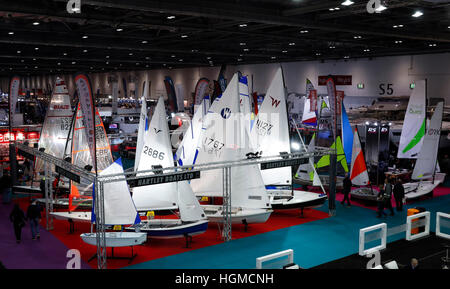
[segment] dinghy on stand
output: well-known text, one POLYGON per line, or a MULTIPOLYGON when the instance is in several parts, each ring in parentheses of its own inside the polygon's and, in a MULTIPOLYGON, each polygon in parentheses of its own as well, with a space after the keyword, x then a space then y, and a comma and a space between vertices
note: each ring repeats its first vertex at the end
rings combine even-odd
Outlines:
MULTIPOLYGON (((150 185, 134 187, 132 198, 140 215, 151 215, 146 212, 153 211, 173 211, 177 210, 178 219, 151 219, 143 220, 139 226, 139 230, 146 233, 151 238, 176 238, 185 237, 187 242, 191 237, 205 232, 208 225, 208 221, 194 194, 186 181, 150 185)), ((136 154, 140 158, 138 167, 136 173, 137 177, 150 174, 142 171, 157 169, 161 169, 161 174, 164 168, 173 167, 174 163, 169 135, 169 129, 167 124, 163 98, 161 96, 154 110, 152 118, 144 133, 142 151, 136 154)), ((128 229, 134 229, 134 226, 128 229)))
MULTIPOLYGON (((240 108, 239 83, 239 76, 236 72, 222 95, 215 99, 205 118, 202 135, 197 147, 198 153, 196 164, 206 164, 216 162, 239 161, 245 159, 247 154, 253 152, 250 148, 250 140, 240 108)), ((272 211, 262 178, 261 173, 257 165, 246 165, 230 167, 231 175, 231 223, 247 225, 253 223, 262 223, 266 222, 272 211)), ((223 169, 202 170, 200 179, 191 180, 191 186, 197 197, 204 197, 223 198, 225 187, 223 169)), ((223 223, 225 213, 222 205, 210 204, 202 206, 210 222, 223 223)))
POLYGON ((423 138, 423 143, 413 170, 412 176, 412 180, 416 180, 419 182, 410 182, 404 184, 406 200, 420 197, 429 194, 433 195, 433 190, 441 183, 445 180, 445 173, 436 173, 437 165, 437 156, 438 152, 442 120, 443 106, 443 102, 439 102, 434 112, 428 127, 423 138))
MULTIPOLYGON (((278 69, 270 85, 263 102, 256 117, 251 133, 251 138, 252 144, 256 152, 261 152, 261 156, 269 156, 280 155, 283 153, 291 153, 287 111, 284 82, 281 68, 278 69)), ((273 209, 301 209, 303 216, 303 209, 321 206, 327 198, 325 194, 321 194, 305 191, 293 190, 292 179, 292 167, 283 167, 274 169, 262 170, 261 174, 268 193, 271 205, 273 209), (283 188, 288 186, 288 190, 283 188)), ((309 121, 315 121, 315 112, 314 117, 308 116, 309 121)))
MULTIPOLYGON (((127 183, 124 176, 123 179, 112 182, 105 182, 103 185, 104 211, 104 221, 106 226, 118 225, 122 226, 127 225, 135 225, 140 223, 140 219, 134 204, 131 198, 127 183)), ((125 247, 143 244, 147 239, 147 234, 140 232, 105 232, 105 247, 125 247)), ((99 174, 100 178, 124 173, 121 160, 120 158, 99 174)), ((95 246, 97 246, 97 232, 82 233, 80 236, 85 243, 95 246)), ((91 215, 92 216, 91 223, 94 224, 96 220, 96 216, 93 207, 91 215)), ((132 256, 128 259, 132 260, 135 256, 132 251, 132 256)), ((112 258, 117 258, 113 254, 112 258)), ((96 193, 94 189, 94 198, 96 193)))

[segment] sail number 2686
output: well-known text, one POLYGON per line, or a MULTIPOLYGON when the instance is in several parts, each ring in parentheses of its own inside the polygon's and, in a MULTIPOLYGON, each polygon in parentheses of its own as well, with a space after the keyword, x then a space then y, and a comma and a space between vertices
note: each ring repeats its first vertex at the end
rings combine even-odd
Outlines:
POLYGON ((147 146, 144 146, 143 153, 149 155, 151 157, 156 158, 160 160, 163 160, 164 158, 164 152, 158 152, 158 151, 151 148, 147 146))

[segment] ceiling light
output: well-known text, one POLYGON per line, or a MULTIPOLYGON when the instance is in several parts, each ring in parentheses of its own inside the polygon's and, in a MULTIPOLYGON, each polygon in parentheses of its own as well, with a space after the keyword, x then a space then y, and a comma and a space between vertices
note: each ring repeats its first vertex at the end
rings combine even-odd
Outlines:
POLYGON ((145 44, 149 42, 145 40, 144 40, 143 39, 142 44, 145 44))
POLYGON ((249 50, 250 49, 247 48, 243 49, 245 52, 248 52, 249 50))
POLYGON ((170 16, 168 16, 167 19, 171 20, 176 18, 176 16, 172 15, 170 16))
POLYGON ((81 37, 84 39, 87 39, 88 37, 89 36, 85 35, 81 37))
POLYGON ((23 63, 24 61, 22 58, 21 62, 23 63))
POLYGON ((76 64, 76 62, 74 61, 70 62, 73 64, 76 64))
POLYGON ((361 36, 354 36, 354 39, 361 39, 363 37, 361 36))
POLYGON ((37 22, 33 22, 33 26, 34 24, 35 26, 40 24, 40 23, 36 21, 37 22))
POLYGON ((433 44, 429 44, 430 47, 434 47, 438 45, 434 43, 433 44))
POLYGON ((241 24, 238 26, 242 28, 243 27, 247 27, 247 24, 241 24))
POLYGON ((369 52, 371 50, 369 49, 364 49, 364 52, 369 52))
POLYGON ((141 64, 137 62, 136 65, 137 65, 141 64))
POLYGON ((242 59, 240 58, 238 58, 237 61, 242 61, 242 59))
POLYGON ((37 66, 33 67, 36 69, 39 67, 37 66))
POLYGON ((61 65, 60 61, 59 63, 58 61, 57 65, 61 65))
POLYGON ((109 58, 111 56, 107 55, 106 58, 109 58))
POLYGON ((335 46, 331 46, 328 48, 333 49, 335 48, 335 46))
POLYGON ((394 42, 397 43, 395 44, 402 43, 402 41, 400 40, 398 40, 394 42))
POLYGON ((421 16, 424 14, 420 11, 416 11, 412 16, 412 17, 416 17, 416 18, 421 16))
POLYGON ((63 53, 64 56, 67 56, 67 53, 63 53))
POLYGON ((209 56, 205 58, 208 60, 210 60, 212 58, 209 56))
POLYGON ((19 54, 22 52, 19 50, 16 52, 19 54))
POLYGON ((283 50, 282 53, 287 53, 287 50, 283 50))
POLYGON ((117 28, 116 31, 119 32, 123 31, 123 28, 117 28))
POLYGON ((337 10, 341 10, 340 9, 339 7, 337 7, 333 9, 337 10))
POLYGON ((147 57, 144 58, 147 60, 149 60, 151 58, 147 56, 147 57))
POLYGON ((172 59, 173 58, 177 57, 175 55, 171 55, 172 59))
POLYGON ((35 47, 35 50, 39 50, 39 48, 37 47, 35 47))
POLYGON ((350 0, 347 0, 341 3, 341 5, 345 6, 349 6, 355 3, 350 0))
POLYGON ((36 61, 36 58, 33 58, 33 61, 36 61))
MULTIPOLYGON (((14 35, 14 32, 11 31, 7 33, 10 35, 14 35)), ((450 27, 449 26, 449 28, 450 28, 450 27)))
POLYGON ((276 59, 276 57, 274 56, 272 56, 271 59, 276 59))
POLYGON ((86 51, 88 50, 83 50, 84 53, 88 52, 86 51))
POLYGON ((329 8, 329 11, 334 11, 334 8, 329 8))
POLYGON ((304 33, 308 33, 308 30, 302 30, 299 32, 303 34, 304 33))
POLYGON ((322 54, 320 53, 316 53, 316 56, 320 56, 322 54))
POLYGON ((247 44, 243 42, 242 43, 241 41, 240 46, 245 46, 247 44))
POLYGON ((184 59, 179 59, 180 62, 184 61, 182 60, 184 59))
POLYGON ((108 65, 109 63, 109 61, 107 61, 104 63, 108 65))
POLYGON ((289 43, 289 46, 294 46, 295 44, 296 43, 293 42, 289 43))
POLYGON ((346 59, 350 58, 350 56, 344 56, 345 60, 346 59))
POLYGON ((181 35, 181 38, 187 38, 189 36, 187 35, 181 35))
POLYGON ((129 55, 132 56, 134 54, 130 52, 129 55))

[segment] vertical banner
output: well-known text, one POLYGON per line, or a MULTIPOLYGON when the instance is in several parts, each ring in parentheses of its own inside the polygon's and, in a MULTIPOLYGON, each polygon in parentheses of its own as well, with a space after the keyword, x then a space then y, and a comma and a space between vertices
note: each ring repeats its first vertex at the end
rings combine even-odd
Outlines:
POLYGON ((117 115, 118 105, 118 82, 114 81, 112 84, 112 113, 113 115, 117 115))
POLYGON ((328 99, 329 101, 332 120, 332 129, 334 137, 335 140, 336 138, 336 108, 337 110, 336 101, 336 90, 333 78, 329 77, 326 82, 327 89, 328 95, 328 99))
POLYGON ((95 170, 97 172, 96 148, 95 125, 95 101, 93 96, 92 89, 88 76, 84 74, 79 74, 75 76, 75 81, 76 85, 81 109, 83 116, 84 124, 88 142, 88 144, 92 159, 95 170))
POLYGON ((366 125, 366 136, 365 149, 366 163, 368 168, 370 181, 373 185, 377 183, 377 173, 379 157, 378 144, 379 146, 379 126, 371 125, 366 125))
POLYGON ((317 111, 317 90, 313 89, 314 90, 310 90, 309 94, 310 102, 310 111, 317 111))
POLYGON ((340 114, 342 110, 342 104, 345 96, 344 91, 341 91, 337 90, 336 93, 336 114, 340 114))
POLYGON ((380 126, 380 132, 378 152, 378 166, 379 174, 384 177, 384 172, 387 171, 388 167, 389 159, 389 149, 390 139, 389 135, 390 131, 390 127, 386 124, 384 124, 380 126))
POLYGON ((176 92, 177 104, 178 112, 184 112, 184 107, 185 91, 184 86, 181 84, 176 84, 175 86, 176 92))
POLYGON ((14 125, 14 118, 16 107, 16 103, 17 105, 19 91, 20 83, 20 78, 16 76, 11 79, 10 85, 9 100, 9 122, 10 132, 14 125))
POLYGON ((178 110, 177 103, 177 99, 175 90, 174 86, 173 81, 170 76, 166 76, 164 82, 168 98, 169 106, 171 112, 177 112, 178 110))
POLYGON ((209 79, 205 78, 202 78, 198 80, 198 81, 195 88, 194 101, 194 105, 200 105, 209 87, 209 79))

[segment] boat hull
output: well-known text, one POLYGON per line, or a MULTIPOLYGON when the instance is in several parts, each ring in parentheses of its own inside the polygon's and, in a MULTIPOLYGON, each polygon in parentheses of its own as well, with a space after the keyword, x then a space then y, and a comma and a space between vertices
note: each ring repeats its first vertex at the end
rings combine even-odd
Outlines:
MULTIPOLYGON (((246 224, 257 223, 265 223, 269 217, 273 210, 269 209, 261 209, 239 208, 232 208, 231 213, 231 220, 232 224, 241 224, 248 223, 246 224)), ((223 223, 223 213, 221 205, 202 205, 205 214, 211 223, 223 223)))
MULTIPOLYGON (((204 233, 207 229, 208 225, 208 220, 201 220, 193 222, 181 222, 180 220, 160 219, 155 219, 147 221, 143 221, 139 228, 139 232, 146 233, 149 238, 162 239, 180 238, 187 236, 192 236, 204 233)), ((137 229, 132 226, 127 228, 127 230, 133 230, 137 229)))
MULTIPOLYGON (((106 247, 122 247, 138 245, 142 244, 147 241, 147 236, 145 233, 133 232, 105 232, 105 239, 106 247)), ((96 233, 85 233, 80 235, 80 236, 85 243, 95 246, 97 245, 96 240, 96 233)))
POLYGON ((272 209, 280 210, 289 209, 293 209, 314 208, 319 207, 323 205, 327 199, 327 196, 325 195, 304 191, 294 191, 294 195, 290 195, 291 191, 287 194, 282 192, 281 193, 273 192, 268 191, 271 202, 272 209))
POLYGON ((91 212, 54 212, 50 213, 50 215, 59 220, 71 220, 75 222, 85 222, 90 223, 91 221, 91 212))
POLYGON ((350 193, 351 197, 352 198, 359 199, 369 201, 377 201, 378 191, 374 190, 372 190, 369 188, 363 187, 352 190, 350 193))
MULTIPOLYGON (((55 208, 66 209, 69 207, 69 199, 67 198, 60 198, 58 199, 50 201, 53 203, 53 207, 55 208)), ((73 205, 81 209, 90 209, 92 206, 92 199, 88 199, 83 201, 75 200, 73 201, 73 205)), ((45 206, 46 203, 45 198, 38 198, 40 199, 36 199, 36 202, 40 204, 45 206)))

